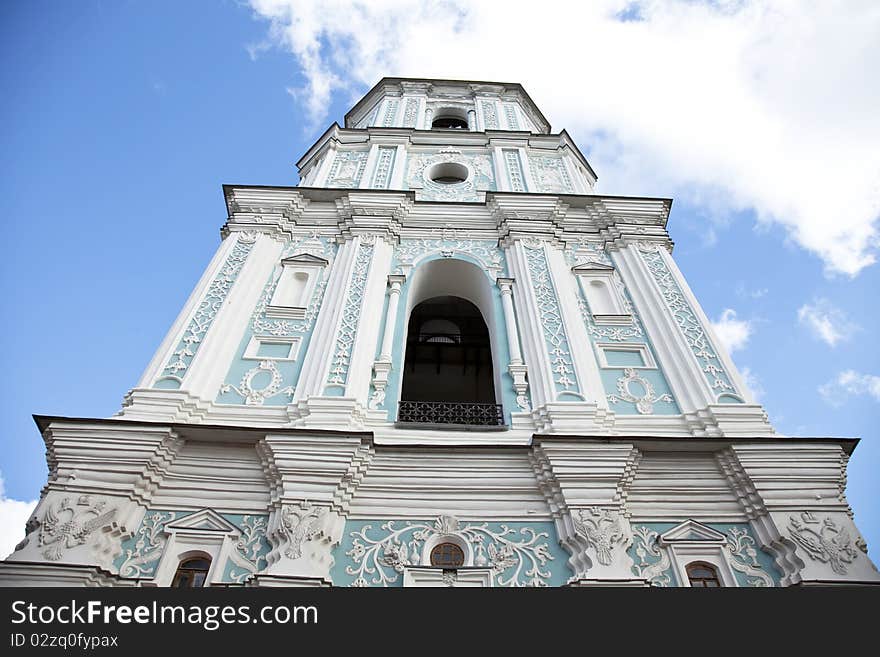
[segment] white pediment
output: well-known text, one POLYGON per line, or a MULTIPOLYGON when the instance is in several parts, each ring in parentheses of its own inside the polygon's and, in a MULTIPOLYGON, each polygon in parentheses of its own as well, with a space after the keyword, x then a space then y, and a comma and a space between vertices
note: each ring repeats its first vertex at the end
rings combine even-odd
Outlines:
POLYGON ((184 530, 191 531, 204 531, 228 533, 239 532, 238 528, 231 524, 221 516, 212 510, 208 509, 204 509, 166 525, 166 531, 184 530))
POLYGON ((672 543, 726 543, 726 539, 725 535, 708 526, 690 519, 665 532, 658 538, 661 545, 672 543))
POLYGON ((301 253, 285 258, 281 261, 282 265, 302 265, 325 266, 329 263, 327 260, 309 253, 301 253))
POLYGON ((606 264, 594 261, 585 261, 572 267, 572 271, 576 273, 597 272, 609 272, 614 271, 614 267, 606 264))

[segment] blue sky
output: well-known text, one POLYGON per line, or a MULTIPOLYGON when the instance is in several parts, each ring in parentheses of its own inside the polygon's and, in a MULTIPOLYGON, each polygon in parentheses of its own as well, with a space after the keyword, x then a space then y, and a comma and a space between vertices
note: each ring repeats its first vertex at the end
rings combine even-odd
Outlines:
MULTIPOLYGON (((714 141, 718 124, 676 120, 664 107, 687 101, 701 71, 687 71, 667 80, 664 100, 630 116, 632 78, 604 81, 599 101, 595 86, 575 84, 570 63, 551 73, 556 58, 574 61, 576 53, 559 44, 532 53, 546 68, 530 69, 504 57, 482 62, 469 48, 485 17, 475 13, 471 35, 463 33, 461 12, 447 24, 433 20, 439 43, 459 43, 446 63, 418 53, 392 54, 372 43, 357 43, 340 25, 294 2, 256 1, 256 9, 231 2, 7 2, 0 8, 3 102, 0 129, 0 190, 9 203, 5 216, 7 252, 1 262, 2 346, 8 362, 0 396, 3 445, 0 463, 5 488, 0 523, 12 516, 14 502, 35 500, 46 477, 44 447, 30 414, 106 417, 116 412, 126 391, 134 385, 218 245, 225 214, 221 184, 295 185, 295 162, 317 135, 381 74, 521 80, 556 128, 568 128, 599 174, 601 192, 674 196, 669 226, 678 263, 711 320, 726 319, 723 330, 778 430, 793 435, 862 437, 849 466, 848 495, 875 561, 880 538, 875 470, 880 462, 880 359, 877 302, 880 268, 869 262, 877 247, 877 187, 866 187, 846 164, 880 150, 876 132, 859 131, 866 98, 851 97, 837 131, 812 138, 807 153, 781 130, 766 142, 733 130, 731 139, 714 141), (310 29, 316 34, 312 47, 296 36, 310 29), (351 60, 367 51, 369 66, 351 60), (614 97, 628 101, 614 112, 614 97)), ((756 133, 778 124, 819 124, 824 112, 809 113, 799 87, 770 95, 759 83, 755 96, 773 110, 753 117, 756 133)), ((608 16, 626 10, 639 42, 661 43, 670 16, 609 2, 608 16)), ((689 12, 678 23, 736 33, 748 18, 689 12)), ((774 60, 768 51, 760 80, 811 65, 809 61, 774 60)), ((431 12, 410 12, 415 17, 399 29, 418 36, 431 12)), ((386 14, 346 16, 355 27, 388 22, 386 14)), ((709 59, 726 60, 723 48, 707 45, 709 59)), ((729 98, 740 117, 748 102, 729 98)), ((590 14, 581 23, 610 19, 590 14)))

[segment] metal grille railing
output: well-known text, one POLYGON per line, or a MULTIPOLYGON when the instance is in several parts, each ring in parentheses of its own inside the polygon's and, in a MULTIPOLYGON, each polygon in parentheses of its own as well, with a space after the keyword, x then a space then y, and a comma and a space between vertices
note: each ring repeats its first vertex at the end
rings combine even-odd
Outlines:
POLYGON ((407 422, 447 424, 470 425, 488 425, 497 426, 503 424, 503 417, 502 406, 497 404, 475 403, 441 402, 400 401, 398 407, 398 422, 407 422))

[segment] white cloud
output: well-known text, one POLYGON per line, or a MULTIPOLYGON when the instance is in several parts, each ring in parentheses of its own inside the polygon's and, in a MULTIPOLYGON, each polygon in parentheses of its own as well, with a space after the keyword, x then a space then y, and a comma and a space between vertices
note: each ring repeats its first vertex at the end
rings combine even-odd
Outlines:
POLYGON ((846 370, 839 373, 836 378, 819 387, 819 393, 827 402, 834 406, 841 406, 846 399, 853 396, 868 395, 880 403, 880 376, 859 373, 853 370, 846 370))
POLYGON ((831 303, 827 298, 814 299, 813 303, 804 304, 798 311, 798 319, 800 323, 810 328, 814 335, 832 347, 838 343, 849 338, 859 327, 848 319, 845 313, 831 303))
POLYGON ((718 320, 712 322, 712 326, 716 335, 726 348, 729 353, 744 348, 753 332, 753 326, 751 321, 737 319, 737 313, 732 309, 725 309, 718 320))
POLYGON ((753 208, 761 224, 780 223, 796 243, 822 257, 828 271, 854 275, 875 261, 880 209, 880 85, 876 84, 876 62, 880 60, 880 5, 871 0, 837 3, 805 3, 800 0, 718 0, 710 3, 663 0, 584 2, 545 0, 539 7, 524 1, 487 2, 390 0, 250 0, 257 16, 271 21, 267 41, 293 53, 307 83, 291 92, 304 106, 315 130, 325 122, 331 96, 341 92, 353 99, 385 75, 521 81, 557 129, 565 126, 589 154, 605 193, 673 195, 687 199, 723 221, 731 212, 753 208))
POLYGON ((769 288, 764 287, 762 288, 748 289, 743 282, 739 282, 736 287, 735 290, 736 295, 742 298, 753 299, 760 299, 766 296, 769 292, 769 288))
POLYGON ((5 483, 0 473, 0 559, 5 558, 14 551, 15 546, 25 537, 25 525, 38 501, 23 501, 7 498, 5 494, 5 483))
POLYGON ((761 400, 766 392, 760 380, 751 369, 750 367, 745 366, 740 369, 740 373, 744 383, 751 393, 753 398, 756 403, 761 403, 761 400))

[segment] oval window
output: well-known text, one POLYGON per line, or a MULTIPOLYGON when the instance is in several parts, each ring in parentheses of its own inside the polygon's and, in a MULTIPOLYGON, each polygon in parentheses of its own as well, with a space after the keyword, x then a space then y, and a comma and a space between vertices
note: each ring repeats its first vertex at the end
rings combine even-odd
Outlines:
POLYGON ((439 184, 458 184, 466 181, 469 174, 468 168, 462 164, 453 162, 445 162, 433 165, 429 170, 427 177, 432 181, 439 184))

